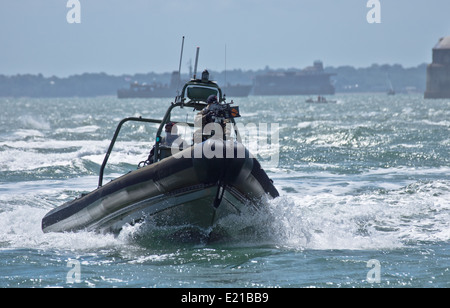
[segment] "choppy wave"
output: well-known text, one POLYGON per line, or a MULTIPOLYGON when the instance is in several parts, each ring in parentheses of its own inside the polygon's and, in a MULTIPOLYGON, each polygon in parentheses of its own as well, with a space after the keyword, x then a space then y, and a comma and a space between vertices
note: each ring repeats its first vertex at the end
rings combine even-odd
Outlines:
MULTIPOLYGON (((322 191, 309 194, 302 192, 294 192, 283 193, 281 197, 270 202, 269 206, 257 215, 236 217, 222 223, 222 227, 229 230, 232 235, 226 239, 228 243, 248 245, 266 245, 294 249, 374 249, 397 248, 421 242, 444 242, 450 240, 450 231, 447 224, 450 219, 450 181, 415 182, 408 185, 390 190, 384 189, 353 194, 338 194, 322 191), (243 230, 247 231, 233 234, 234 230, 243 230)), ((43 234, 40 226, 42 217, 52 208, 77 196, 80 191, 88 190, 91 185, 95 185, 95 176, 77 181, 65 182, 22 183, 19 187, 4 184, 0 184, 0 191, 4 192, 0 198, 1 209, 0 214, 0 248, 13 248, 52 249, 86 251, 100 249, 124 249, 128 245, 142 244, 142 236, 148 242, 160 243, 155 234, 160 236, 174 234, 180 230, 167 229, 151 230, 150 237, 141 234, 144 230, 139 226, 129 227, 118 237, 87 232, 60 234, 43 234), (17 195, 10 192, 19 190, 23 192, 17 195), (71 186, 73 190, 67 190, 66 186, 71 186), (33 188, 28 190, 28 185, 33 188)))
POLYGON ((279 229, 286 244, 296 246, 315 249, 372 249, 402 247, 411 243, 426 242, 444 242, 450 239, 450 231, 446 225, 450 218, 450 205, 448 201, 450 196, 449 181, 417 182, 394 190, 383 190, 352 195, 337 195, 330 193, 323 193, 311 195, 284 196, 287 200, 278 200, 274 207, 278 217, 283 217, 279 222, 283 223, 279 229))
MULTIPOLYGON (((307 106, 298 97, 242 99, 240 106, 251 122, 280 123, 280 160, 277 166, 269 166, 267 170, 281 194, 280 198, 271 201, 266 209, 253 216, 232 217, 220 225, 230 234, 218 245, 246 247, 269 247, 282 250, 304 251, 321 250, 373 250, 415 247, 423 243, 447 243, 450 239, 450 183, 448 177, 450 173, 448 108, 432 101, 426 107, 419 99, 399 98, 387 103, 383 99, 360 96, 342 96, 334 106, 307 106), (284 108, 293 108, 296 112, 280 112, 284 108)), ((160 118, 166 109, 160 101, 130 101, 126 107, 119 100, 107 105, 103 99, 61 100, 7 101, 0 125, 0 250, 28 249, 49 252, 71 251, 77 254, 98 254, 101 250, 107 255, 119 255, 130 264, 191 262, 220 264, 224 259, 236 265, 249 258, 216 250, 202 239, 199 244, 171 242, 171 234, 188 237, 192 234, 182 229, 149 229, 145 225, 127 226, 118 237, 90 232, 43 234, 40 221, 48 211, 96 187, 98 171, 116 125, 122 117, 134 115, 160 118), (178 248, 185 244, 194 249, 185 255, 178 248), (39 113, 45 104, 46 115, 39 113)), ((135 169, 139 162, 148 156, 156 126, 135 126, 125 131, 109 162, 106 177, 111 178, 135 169)), ((242 254, 257 255, 257 250, 247 250, 242 254)))

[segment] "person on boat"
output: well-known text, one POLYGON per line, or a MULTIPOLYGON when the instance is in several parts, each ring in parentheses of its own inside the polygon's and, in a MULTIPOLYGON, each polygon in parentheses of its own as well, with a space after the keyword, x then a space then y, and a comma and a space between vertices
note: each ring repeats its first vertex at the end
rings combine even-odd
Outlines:
POLYGON ((214 108, 213 106, 215 106, 212 104, 218 104, 218 100, 216 95, 210 95, 207 100, 207 106, 201 111, 202 117, 203 126, 209 123, 213 122, 212 117, 212 112, 214 108))
MULTIPOLYGON (((161 138, 161 145, 167 147, 173 147, 171 146, 179 147, 181 151, 182 149, 183 151, 185 143, 184 141, 178 133, 178 131, 176 123, 172 122, 168 122, 165 126, 165 130, 166 136, 161 138)), ((139 164, 144 163, 143 165, 149 165, 153 163, 154 162, 155 146, 153 146, 146 161, 139 164)))
POLYGON ((203 131, 206 125, 214 122, 213 115, 214 104, 218 104, 218 100, 216 95, 210 95, 207 99, 206 104, 207 102, 207 106, 198 113, 195 118, 195 127, 199 127, 194 133, 193 137, 194 143, 200 143, 212 136, 210 135, 207 136, 203 135, 203 131))
POLYGON ((218 103, 218 100, 216 95, 210 95, 207 100, 207 102, 208 106, 213 103, 218 103))
MULTIPOLYGON (((168 146, 172 146, 173 142, 178 139, 181 138, 178 134, 178 132, 177 125, 173 122, 168 122, 165 126, 165 128, 166 136, 162 138, 161 143, 161 145, 168 146)), ((181 141, 183 140, 178 140, 181 141)))

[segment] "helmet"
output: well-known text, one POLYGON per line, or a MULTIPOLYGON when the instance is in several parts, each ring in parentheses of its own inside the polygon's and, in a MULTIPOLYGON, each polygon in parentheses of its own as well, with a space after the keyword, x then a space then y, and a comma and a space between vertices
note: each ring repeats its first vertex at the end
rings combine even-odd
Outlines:
POLYGON ((165 131, 167 132, 171 132, 172 128, 175 124, 174 122, 168 122, 165 126, 165 131))
POLYGON ((217 101, 217 96, 215 95, 210 95, 207 100, 207 104, 209 104, 217 102, 218 100, 217 101))

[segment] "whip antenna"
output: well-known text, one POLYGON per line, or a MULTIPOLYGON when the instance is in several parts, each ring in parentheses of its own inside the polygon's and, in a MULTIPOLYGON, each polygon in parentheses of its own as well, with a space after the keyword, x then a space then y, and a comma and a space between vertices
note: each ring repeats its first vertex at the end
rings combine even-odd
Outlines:
POLYGON ((197 69, 198 62, 199 52, 200 47, 197 47, 196 56, 195 64, 194 68, 194 72, 193 79, 196 79, 197 69))
POLYGON ((181 71, 182 59, 183 55, 184 43, 185 38, 183 35, 182 40, 181 52, 180 56, 179 69, 178 73, 179 72, 180 75, 181 71))
POLYGON ((183 53, 184 48, 184 44, 185 36, 182 37, 182 42, 180 58, 178 74, 177 87, 177 95, 179 95, 179 90, 181 79, 181 68, 183 53))

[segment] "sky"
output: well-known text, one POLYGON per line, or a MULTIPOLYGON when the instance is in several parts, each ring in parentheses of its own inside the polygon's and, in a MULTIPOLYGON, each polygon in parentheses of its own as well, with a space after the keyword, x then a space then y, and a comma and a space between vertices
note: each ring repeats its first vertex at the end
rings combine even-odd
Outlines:
POLYGON ((381 23, 369 23, 366 16, 372 8, 367 8, 368 0, 80 0, 80 23, 69 23, 66 16, 72 8, 67 6, 68 0, 0 0, 0 74, 6 75, 25 74, 39 74, 62 77, 85 73, 104 73, 116 75, 155 72, 160 73, 178 70, 182 37, 186 36, 182 64, 182 73, 187 73, 189 62, 195 60, 196 46, 200 47, 199 70, 207 69, 219 71, 235 69, 256 70, 268 67, 275 69, 303 68, 311 65, 316 60, 322 60, 325 66, 344 66, 367 67, 373 64, 398 64, 409 67, 431 62, 432 49, 441 37, 450 35, 450 0, 379 0, 381 23))

